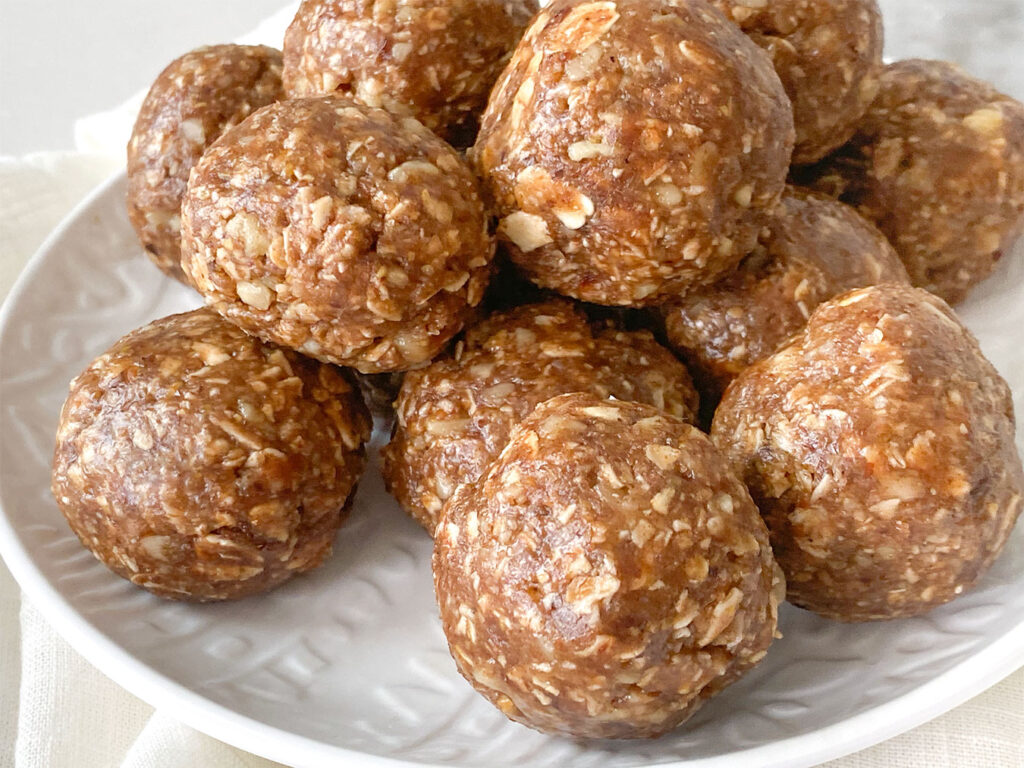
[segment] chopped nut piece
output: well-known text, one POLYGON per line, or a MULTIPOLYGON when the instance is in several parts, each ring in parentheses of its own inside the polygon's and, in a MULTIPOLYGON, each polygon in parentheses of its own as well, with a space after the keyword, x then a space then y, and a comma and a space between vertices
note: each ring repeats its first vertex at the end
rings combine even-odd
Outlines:
POLYGON ((183 136, 190 142, 201 145, 205 144, 205 133, 202 122, 194 118, 189 118, 182 121, 180 126, 183 136))
POLYGON ((553 241, 548 230, 547 223, 542 217, 520 211, 516 211, 503 218, 498 229, 499 233, 515 244, 522 252, 530 252, 553 241))
POLYGON ((668 445, 651 444, 645 447, 645 456, 660 469, 665 470, 670 470, 675 466, 682 454, 678 449, 668 445))
POLYGON ((963 119, 964 124, 969 128, 981 134, 993 136, 997 138, 1001 137, 1004 123, 1002 114, 999 110, 989 107, 985 107, 976 110, 963 119))
POLYGON ((273 302, 273 291, 265 285, 244 281, 240 281, 235 286, 238 297, 241 301, 257 310, 267 310, 273 302))
POLYGON ((578 141, 569 145, 568 150, 568 155, 570 159, 577 162, 593 158, 611 156, 614 152, 614 148, 602 143, 590 141, 578 141))
POLYGON ((682 192, 673 184, 659 184, 654 187, 654 193, 656 198, 659 203, 667 207, 671 207, 680 203, 683 198, 682 192))
POLYGON ((588 49, 610 30, 620 17, 615 2, 579 2, 569 13, 565 15, 551 32, 553 50, 574 51, 584 51, 588 49))
POLYGON ((589 217, 593 215, 595 209, 592 201, 586 195, 580 194, 573 202, 572 208, 555 208, 554 213, 564 226, 570 229, 580 229, 586 222, 589 217))
POLYGON ((618 408, 609 406, 601 405, 603 406, 591 406, 584 409, 583 413, 590 417, 606 421, 618 421, 621 417, 621 413, 618 408))
POLYGON ((139 542, 139 547, 143 555, 148 557, 157 562, 166 562, 170 553, 166 550, 172 545, 172 539, 170 536, 156 535, 151 535, 142 538, 139 542))
POLYGON ((192 347, 200 357, 205 365, 210 366, 218 365, 231 359, 230 353, 215 345, 205 341, 196 341, 192 343, 192 347))

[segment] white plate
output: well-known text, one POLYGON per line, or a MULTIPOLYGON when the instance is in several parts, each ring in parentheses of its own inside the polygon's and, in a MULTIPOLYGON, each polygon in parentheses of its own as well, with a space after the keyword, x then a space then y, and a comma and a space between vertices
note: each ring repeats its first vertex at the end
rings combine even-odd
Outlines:
MULTIPOLYGON (((198 304, 195 295, 159 274, 140 254, 123 212, 124 179, 120 176, 101 188, 56 231, 19 281, 0 319, 0 389, 5 421, 0 443, 0 550, 26 593, 68 640, 103 672, 142 698, 217 738, 283 762, 310 767, 364 752, 365 764, 397 760, 447 765, 621 766, 682 761, 701 766, 733 766, 741 753, 744 766, 802 766, 847 753, 907 729, 967 699, 1024 663, 1024 525, 1019 527, 999 562, 977 590, 923 618, 855 626, 836 624, 786 605, 780 621, 785 637, 774 645, 761 667, 705 707, 684 729, 654 742, 582 744, 543 736, 507 721, 459 677, 445 647, 434 604, 429 569, 430 539, 386 496, 376 467, 367 471, 351 519, 340 532, 334 556, 325 567, 264 596, 231 604, 195 606, 160 601, 108 572, 73 537, 49 494, 49 469, 57 416, 70 378, 123 333, 148 321, 198 304)), ((961 312, 1014 389, 1017 411, 1024 414, 1024 249, 1019 249, 961 312)))
MULTIPOLYGON (((122 334, 150 320, 198 304, 188 290, 160 276, 141 254, 123 213, 123 176, 101 187, 64 222, 37 254, 0 312, 0 508, 0 553, 31 600, 82 654, 123 687, 201 731, 260 755, 293 765, 423 763, 448 766, 621 766, 659 764, 717 767, 808 766, 876 743, 954 707, 1024 664, 1024 524, 1018 527, 999 562, 975 591, 925 617, 882 624, 841 626, 785 605, 780 619, 784 635, 754 672, 711 702, 681 730, 654 742, 581 744, 538 734, 507 721, 459 677, 445 647, 433 601, 428 559, 431 541, 386 495, 372 464, 330 563, 268 595, 226 605, 192 606, 162 602, 112 575, 84 550, 66 526, 49 493, 49 469, 57 417, 71 378, 122 334)), ((1019 62, 1024 34, 1023 0, 965 3, 961 0, 884 0, 891 54, 953 57, 1021 98, 1024 88, 1019 62)), ((960 312, 1014 390, 1015 407, 1024 418, 1024 249, 1020 247, 960 312)), ((1018 447, 1024 450, 1024 428, 1018 428, 1018 447)))

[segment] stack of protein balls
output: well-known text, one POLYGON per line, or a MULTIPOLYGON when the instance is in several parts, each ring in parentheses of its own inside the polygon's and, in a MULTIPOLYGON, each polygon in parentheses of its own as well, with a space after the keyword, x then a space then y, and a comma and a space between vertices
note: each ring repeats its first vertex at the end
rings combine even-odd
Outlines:
POLYGON ((843 622, 919 615, 973 587, 997 557, 1019 514, 1024 483, 1009 389, 949 306, 990 273, 1024 226, 1024 106, 945 62, 908 61, 882 66, 882 23, 875 0, 556 0, 540 10, 525 0, 395 0, 375 3, 305 0, 287 33, 283 50, 227 45, 187 53, 161 74, 142 108, 128 151, 130 217, 157 266, 202 293, 208 308, 159 320, 121 339, 73 382, 58 433, 52 488, 75 533, 112 570, 162 597, 214 601, 261 592, 324 562, 364 467, 371 422, 357 378, 375 406, 398 411, 382 465, 388 486, 405 510, 434 534, 434 585, 451 651, 461 673, 505 715, 537 729, 583 737, 650 737, 673 728, 766 656, 782 599, 843 622))

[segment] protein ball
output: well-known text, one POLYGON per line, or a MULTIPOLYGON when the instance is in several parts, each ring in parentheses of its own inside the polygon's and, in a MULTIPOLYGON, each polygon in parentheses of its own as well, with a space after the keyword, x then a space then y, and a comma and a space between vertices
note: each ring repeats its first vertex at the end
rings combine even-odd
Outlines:
POLYGON ((850 143, 817 166, 801 171, 797 178, 854 206, 884 232, 902 258, 913 283, 954 304, 963 300, 971 288, 990 274, 1024 228, 1024 105, 946 62, 911 60, 889 65, 881 79, 881 89, 850 143))
POLYGON ((498 313, 471 329, 452 354, 438 359, 428 367, 407 374, 396 404, 397 418, 391 442, 382 452, 386 486, 408 513, 433 533, 442 505, 460 484, 476 482, 505 446, 513 427, 544 401, 554 396, 579 391, 648 403, 682 420, 694 420, 698 399, 685 366, 647 332, 629 332, 589 324, 583 313, 564 300, 555 300, 498 313))
POLYGON ((365 464, 364 442, 369 438, 369 417, 360 396, 344 371, 256 341, 206 308, 158 320, 123 337, 73 381, 58 427, 52 479, 52 492, 70 526, 88 549, 112 571, 163 598, 203 601, 232 599, 267 591, 298 573, 318 567, 328 556, 365 464))
POLYGON ((804 330, 779 352, 745 370, 728 389, 714 419, 712 436, 749 488, 770 529, 773 549, 787 577, 789 601, 825 616, 849 622, 919 615, 951 600, 977 583, 1000 553, 1020 511, 1024 474, 1014 443, 1014 415, 1009 387, 979 350, 978 344, 945 303, 919 288, 890 284, 853 291, 819 306, 804 330))
POLYGON ((412 118, 400 118, 334 96, 284 101, 262 109, 217 141, 194 167, 183 206, 183 267, 212 307, 247 332, 327 362, 350 366, 364 373, 392 372, 421 365, 434 357, 461 328, 485 293, 493 247, 475 177, 454 150, 412 118))
POLYGON ((284 84, 290 97, 336 93, 372 107, 382 107, 395 114, 415 117, 445 138, 458 143, 471 143, 477 118, 485 106, 490 89, 501 72, 536 7, 535 0, 447 0, 438 3, 425 0, 393 0, 388 3, 304 0, 286 34, 284 44, 284 84))
POLYGON ((755 244, 765 210, 776 204, 783 188, 793 145, 792 109, 768 56, 704 0, 591 2, 556 0, 536 16, 491 95, 472 154, 499 218, 498 235, 508 242, 512 259, 539 285, 582 300, 609 305, 648 305, 713 281, 731 269, 755 244))
POLYGON ((774 211, 753 252, 742 261, 738 270, 714 285, 683 297, 663 308, 667 341, 686 361, 704 390, 717 398, 733 378, 751 364, 773 353, 790 335, 803 327, 814 308, 824 301, 847 290, 883 282, 909 282, 900 259, 883 235, 851 208, 822 195, 788 186, 779 207, 774 211))
POLYGON ((876 95, 882 69, 883 31, 882 16, 876 0, 711 0, 713 4, 739 25, 754 42, 768 53, 793 105, 796 139, 793 163, 807 163, 817 161, 850 139, 858 122, 876 95))
POLYGON ((197 49, 175 60, 157 78, 143 102, 127 147, 127 208, 129 219, 151 260, 166 274, 187 283, 181 267, 181 205, 190 171, 210 144, 226 130, 239 123, 255 110, 281 99, 281 52, 264 46, 218 45, 197 49))
POLYGON ((746 489, 704 433, 651 406, 574 393, 546 401, 513 431, 508 445, 478 482, 462 486, 445 506, 435 540, 433 570, 443 627, 460 673, 509 718, 542 731, 586 738, 641 738, 662 735, 690 717, 704 701, 728 686, 764 657, 774 635, 784 583, 769 546, 767 531, 746 489))

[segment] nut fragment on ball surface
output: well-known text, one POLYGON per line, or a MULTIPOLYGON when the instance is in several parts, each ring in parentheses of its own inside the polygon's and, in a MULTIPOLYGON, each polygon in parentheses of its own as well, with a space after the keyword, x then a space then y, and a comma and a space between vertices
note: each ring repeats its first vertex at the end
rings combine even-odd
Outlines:
POLYGON ((1024 229, 1024 105, 951 64, 938 61, 908 60, 889 65, 882 75, 879 94, 860 123, 852 140, 830 157, 795 174, 798 181, 835 196, 852 205, 882 230, 901 256, 913 283, 954 304, 963 300, 974 285, 990 275, 1024 229))
POLYGON ((710 0, 728 17, 739 25, 753 41, 768 53, 793 105, 796 140, 793 163, 807 163, 817 161, 847 141, 878 91, 879 77, 882 70, 883 28, 881 11, 874 0, 710 0))
POLYGON ((471 143, 477 120, 491 90, 536 7, 535 0, 398 0, 382 3, 333 0, 304 0, 286 34, 284 44, 284 82, 289 98, 333 93, 400 115, 416 117, 429 128, 456 144, 471 143))
POLYGON ((115 573, 164 598, 197 601, 234 599, 270 590, 297 573, 318 567, 328 556, 365 464, 364 442, 369 438, 370 418, 354 383, 342 370, 263 343, 247 335, 207 308, 160 319, 123 337, 73 381, 58 427, 51 490, 67 521, 86 547, 115 573))
POLYGON ((851 622, 920 615, 955 598, 978 582, 998 556, 1020 514, 1024 475, 1014 441, 1015 425, 1010 388, 982 354, 975 340, 945 303, 925 291, 904 285, 890 284, 849 292, 819 306, 802 332, 776 354, 749 367, 729 387, 715 415, 712 436, 751 491, 771 531, 773 549, 787 577, 789 601, 825 616, 851 622))
POLYGON ((430 361, 461 328, 485 293, 493 247, 475 177, 456 152, 413 118, 400 118, 332 96, 284 101, 262 109, 217 141, 194 167, 183 206, 183 266, 210 306, 251 334, 322 360, 374 373, 404 370, 430 361))
POLYGON ((641 738, 661 735, 688 719, 704 701, 733 682, 764 657, 776 631, 777 608, 786 588, 769 546, 767 531, 746 489, 703 432, 653 407, 577 393, 547 400, 513 430, 507 446, 477 483, 463 485, 445 505, 435 538, 433 569, 443 627, 459 671, 507 717, 542 731, 586 738, 641 738))
POLYGON ((187 283, 181 267, 181 204, 190 171, 209 145, 226 130, 239 123, 255 110, 282 98, 281 52, 264 46, 245 46, 228 44, 199 48, 175 60, 156 79, 143 102, 127 147, 127 208, 130 221, 152 261, 165 273, 187 283))
POLYGON ((687 369, 647 331, 628 332, 588 322, 580 310, 565 300, 551 300, 498 313, 470 329, 451 355, 440 358, 427 367, 407 373, 397 401, 397 418, 390 444, 383 450, 383 469, 388 489, 411 515, 433 533, 443 503, 463 483, 476 481, 505 446, 513 427, 542 402, 554 396, 578 391, 647 403, 683 420, 694 421, 698 400, 687 369))
POLYGON ((470 151, 499 219, 498 235, 507 242, 513 259, 536 284, 585 301, 613 305, 647 306, 712 281, 733 268, 754 244, 765 211, 778 203, 789 164, 794 139, 792 108, 768 56, 704 0, 588 2, 556 0, 536 15, 491 95, 474 148, 470 151))
POLYGON ((909 282, 901 260, 883 235, 853 209, 821 194, 789 186, 766 225, 753 252, 744 259, 737 270, 714 285, 696 291, 666 305, 662 310, 668 342, 688 363, 703 391, 716 400, 734 377, 751 364, 773 353, 788 337, 804 325, 814 308, 824 301, 847 290, 885 282, 909 282))

